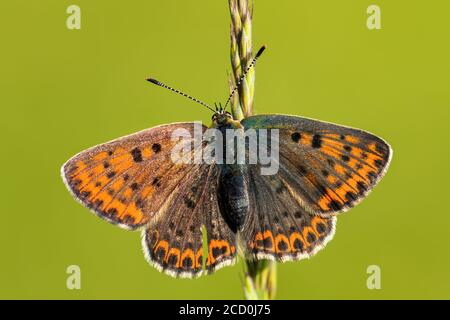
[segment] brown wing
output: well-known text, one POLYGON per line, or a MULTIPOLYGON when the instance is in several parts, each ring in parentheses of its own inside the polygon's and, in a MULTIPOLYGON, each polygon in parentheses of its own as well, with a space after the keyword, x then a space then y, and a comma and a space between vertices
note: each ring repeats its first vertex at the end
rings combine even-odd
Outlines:
POLYGON ((309 212, 326 216, 346 211, 366 197, 369 192, 383 176, 387 169, 392 155, 392 151, 389 145, 379 137, 364 131, 319 121, 294 116, 276 115, 260 115, 247 118, 241 122, 246 129, 279 129, 279 158, 280 176, 285 187, 303 206, 309 212))
POLYGON ((157 218, 143 232, 143 247, 148 261, 158 269, 174 277, 197 277, 205 273, 211 273, 223 266, 234 263, 236 256, 236 244, 235 235, 227 225, 219 208, 217 197, 218 175, 218 169, 216 165, 195 165, 169 196, 166 201, 167 205, 161 208, 157 218), (202 225, 205 229, 207 241, 207 251, 203 255, 202 242, 202 225))
MULTIPOLYGON (((181 129, 186 130, 193 138, 194 123, 179 123, 155 127, 90 148, 76 155, 66 162, 61 169, 64 182, 75 198, 97 215, 104 219, 127 229, 135 229, 147 224, 163 204, 166 198, 183 178, 189 170, 189 164, 183 163, 174 163, 171 159, 171 150, 180 141, 172 140, 171 136, 174 130, 181 129)), ((185 140, 190 144, 190 140, 185 140)))
POLYGON ((337 217, 323 217, 309 213, 304 208, 290 193, 284 185, 282 178, 278 175, 260 175, 260 167, 252 164, 249 168, 249 189, 250 211, 245 225, 240 235, 247 253, 252 259, 268 259, 280 261, 298 260, 312 256, 321 249, 333 238, 337 217))
MULTIPOLYGON (((215 165, 196 164, 173 160, 172 155, 174 148, 181 140, 172 140, 172 133, 182 128, 191 139, 184 137, 183 145, 191 147, 191 152, 186 153, 183 160, 192 160, 203 151, 207 144, 197 144, 194 137, 194 123, 179 123, 152 128, 88 149, 71 158, 62 168, 62 176, 68 188, 78 201, 102 218, 127 229, 134 229, 147 226, 143 231, 143 246, 148 261, 158 269, 174 277, 195 277, 205 273, 212 272, 224 265, 233 263, 236 255, 235 236, 228 227, 221 214, 217 200, 218 169, 215 165), (207 238, 207 250, 205 256, 205 265, 203 265, 202 230, 204 225, 207 238)), ((203 125, 201 134, 207 129, 203 125)))

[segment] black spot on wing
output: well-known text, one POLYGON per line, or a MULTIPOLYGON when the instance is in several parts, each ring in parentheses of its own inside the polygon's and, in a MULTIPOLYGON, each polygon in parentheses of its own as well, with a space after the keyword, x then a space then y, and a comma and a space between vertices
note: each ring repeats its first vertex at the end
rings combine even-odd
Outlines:
POLYGON ((376 167, 381 168, 383 165, 383 161, 379 159, 376 159, 374 162, 375 166, 378 166, 376 167))
POLYGON ((130 188, 134 191, 138 189, 139 187, 139 185, 135 182, 136 183, 132 183, 130 186, 130 188))
POLYGON ((271 248, 273 244, 272 241, 273 240, 269 237, 268 237, 263 240, 263 244, 265 248, 271 248))
POLYGON ((173 267, 177 264, 178 260, 178 257, 175 255, 171 255, 168 257, 167 264, 172 267, 173 267))
POLYGON ((213 247, 215 248, 212 248, 212 254, 214 258, 215 258, 219 257, 222 253, 222 252, 221 248, 217 247, 213 247))
POLYGON ((195 207, 195 202, 192 200, 187 198, 186 200, 185 198, 185 203, 187 207, 191 209, 195 207))
POLYGON ((346 200, 350 202, 353 202, 357 200, 357 196, 353 193, 354 192, 348 191, 345 196, 346 200))
POLYGON ((164 248, 160 247, 159 247, 155 253, 155 256, 158 261, 162 261, 164 258, 166 254, 166 252, 164 248))
POLYGON ((301 134, 298 132, 294 132, 293 134, 292 132, 291 138, 293 142, 297 143, 299 142, 301 138, 301 134))
POLYGON ((321 136, 319 134, 315 134, 313 137, 311 145, 314 148, 320 148, 322 144, 321 136))
POLYGON ((126 215, 123 220, 123 223, 128 224, 134 224, 135 219, 133 219, 135 218, 129 215, 126 215))
POLYGON ((334 200, 331 200, 330 204, 329 202, 329 207, 333 210, 337 211, 341 210, 343 206, 342 205, 342 204, 334 200))
POLYGON ((316 229, 319 234, 323 234, 326 230, 326 225, 322 223, 317 223, 316 228, 316 229))
POLYGON ((104 201, 100 199, 96 199, 94 202, 94 206, 96 207, 100 207, 104 202, 104 201))
POLYGON ((161 151, 161 145, 158 143, 154 143, 152 146, 152 148, 153 152, 157 153, 161 151))
POLYGON ((142 198, 140 198, 136 200, 136 206, 141 209, 144 208, 144 202, 142 198))
POLYGON ((193 263, 192 259, 189 257, 185 257, 182 262, 182 267, 186 269, 190 269, 192 267, 193 263))
POLYGON ((82 191, 80 194, 81 197, 86 198, 90 196, 91 194, 91 192, 89 191, 82 191))
POLYGON ((357 183, 357 187, 360 194, 362 194, 366 192, 367 191, 367 187, 366 184, 362 183, 364 182, 358 181, 357 183))
POLYGON ((302 251, 303 249, 303 242, 298 239, 295 239, 293 244, 294 248, 294 249, 302 251))
POLYGON ((287 243, 283 240, 281 240, 279 241, 277 246, 279 251, 286 251, 288 247, 287 243))
POLYGON ((310 243, 314 242, 316 239, 316 237, 314 233, 310 232, 307 235, 307 241, 310 243))
POLYGON ((117 215, 117 209, 115 208, 109 208, 107 211, 108 214, 113 217, 117 215))
POLYGON ((160 178, 159 177, 155 177, 153 181, 152 180, 152 185, 154 185, 158 187, 161 185, 160 180, 160 178))
POLYGON ((132 157, 135 162, 141 162, 143 161, 142 157, 142 153, 140 149, 138 148, 134 148, 131 152, 132 157))
POLYGON ((114 177, 116 173, 113 171, 112 171, 107 174, 107 178, 108 178, 110 179, 114 177))

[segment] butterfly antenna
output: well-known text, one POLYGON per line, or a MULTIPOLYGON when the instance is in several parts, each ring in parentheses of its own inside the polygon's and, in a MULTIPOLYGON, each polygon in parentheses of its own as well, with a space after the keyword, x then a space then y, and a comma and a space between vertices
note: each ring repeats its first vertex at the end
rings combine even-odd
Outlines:
POLYGON ((170 90, 187 98, 200 104, 204 106, 210 110, 214 112, 215 112, 214 109, 205 103, 189 95, 171 87, 164 84, 157 80, 150 78, 146 79, 146 80, 156 85, 170 90))
POLYGON ((250 63, 242 75, 237 82, 236 85, 231 92, 227 100, 223 109, 226 110, 227 106, 231 100, 231 99, 237 90, 241 83, 244 79, 249 71, 255 64, 257 60, 261 55, 264 51, 266 47, 263 45, 258 51, 255 56, 250 63))

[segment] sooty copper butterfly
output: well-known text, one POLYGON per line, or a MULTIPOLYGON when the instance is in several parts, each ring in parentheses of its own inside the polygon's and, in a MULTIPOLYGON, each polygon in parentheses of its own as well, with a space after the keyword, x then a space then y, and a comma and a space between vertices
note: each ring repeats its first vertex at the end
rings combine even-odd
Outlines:
MULTIPOLYGON (((153 127, 88 149, 74 156, 62 166, 62 176, 65 183, 75 198, 101 218, 130 230, 141 229, 143 247, 148 261, 158 269, 174 277, 193 277, 212 272, 225 265, 232 264, 236 259, 238 246, 247 257, 280 261, 297 260, 313 255, 331 239, 334 233, 337 214, 344 212, 365 198, 386 172, 392 155, 391 147, 382 139, 365 131, 296 116, 280 115, 254 115, 238 120, 225 110, 232 95, 224 106, 214 109, 204 103, 153 79, 147 79, 153 83, 181 94, 205 106, 214 112, 211 127, 224 134, 222 139, 205 140, 200 143, 195 139, 195 123, 177 123, 153 127), (261 162, 251 163, 246 159, 260 152, 261 144, 255 149, 245 148, 245 163, 226 161, 229 140, 225 133, 228 129, 244 136, 253 129, 257 142, 266 131, 278 133, 265 141, 270 153, 276 149, 276 173, 263 174, 261 162), (220 155, 209 162, 173 161, 173 150, 181 141, 173 138, 173 132, 179 130, 188 133, 182 143, 193 147, 183 156, 192 159, 213 144, 220 155), (204 254, 202 246, 202 226, 206 230, 207 248, 204 254)), ((246 70, 251 68, 264 49, 259 51, 246 70)), ((201 135, 208 131, 208 127, 200 126, 201 135)), ((249 146, 249 139, 244 139, 245 147, 249 146)), ((231 160, 236 160, 237 151, 231 160)))

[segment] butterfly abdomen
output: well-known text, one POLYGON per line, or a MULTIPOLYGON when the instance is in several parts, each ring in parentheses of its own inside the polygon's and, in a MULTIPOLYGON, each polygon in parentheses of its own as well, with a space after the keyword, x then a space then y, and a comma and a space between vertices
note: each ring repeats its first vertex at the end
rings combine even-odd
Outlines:
POLYGON ((247 166, 237 160, 245 153, 245 149, 239 148, 238 144, 243 141, 244 133, 242 126, 237 122, 231 120, 217 127, 221 131, 223 138, 223 163, 219 165, 220 169, 218 193, 218 198, 221 211, 230 228, 235 232, 241 228, 245 221, 249 206, 249 199, 247 185, 247 166))
POLYGON ((246 178, 244 165, 233 164, 235 165, 225 165, 227 164, 221 166, 221 172, 219 178, 219 186, 218 193, 221 210, 225 218, 231 229, 235 232, 241 228, 245 221, 249 206, 249 199, 246 178))

